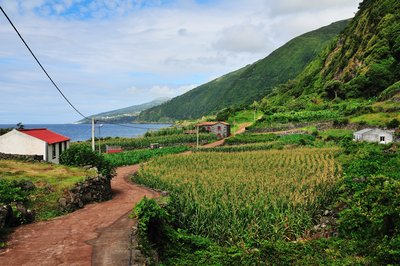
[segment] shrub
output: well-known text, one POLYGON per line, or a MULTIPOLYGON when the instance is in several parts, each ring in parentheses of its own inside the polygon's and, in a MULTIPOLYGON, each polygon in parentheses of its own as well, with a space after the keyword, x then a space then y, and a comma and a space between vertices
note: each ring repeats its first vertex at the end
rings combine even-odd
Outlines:
POLYGON ((387 123, 386 126, 391 129, 395 129, 399 127, 400 125, 400 121, 397 119, 393 119, 387 123))
POLYGON ((333 122, 333 124, 335 127, 340 126, 344 126, 348 125, 349 121, 349 119, 347 118, 337 118, 339 119, 335 119, 333 122))
POLYGON ((28 192, 22 189, 17 182, 16 182, 0 179, 0 204, 9 204, 13 202, 26 202, 28 198, 28 192))
POLYGON ((68 149, 63 152, 60 156, 60 163, 64 165, 71 166, 76 166, 80 167, 89 165, 98 169, 98 171, 109 178, 111 178, 115 173, 114 169, 110 162, 107 161, 102 155, 92 151, 90 147, 85 146, 81 145, 74 145, 68 149))

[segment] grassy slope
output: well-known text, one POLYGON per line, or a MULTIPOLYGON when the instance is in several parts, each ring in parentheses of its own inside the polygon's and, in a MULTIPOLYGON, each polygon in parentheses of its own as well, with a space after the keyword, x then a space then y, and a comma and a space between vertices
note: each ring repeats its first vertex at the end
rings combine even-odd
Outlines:
POLYGON ((295 77, 303 70, 305 66, 315 58, 348 23, 348 21, 341 21, 300 36, 290 41, 286 44, 272 53, 264 59, 198 87, 184 94, 173 99, 169 102, 142 112, 139 119, 146 121, 157 121, 169 119, 186 119, 197 118, 211 113, 232 105, 247 104, 260 99, 265 95, 274 87, 279 84, 284 83, 295 77))
POLYGON ((73 186, 74 184, 83 180, 89 176, 95 176, 94 172, 77 168, 50 164, 46 163, 31 163, 8 160, 0 160, 0 178, 8 180, 27 180, 33 182, 37 189, 32 194, 30 198, 32 205, 31 207, 37 212, 37 219, 41 220, 56 216, 59 213, 57 200, 63 196, 65 189, 73 186))
POLYGON ((372 99, 379 96, 385 100, 400 91, 400 86, 398 82, 400 78, 400 40, 399 36, 400 30, 400 3, 396 0, 380 0, 374 1, 368 0, 361 3, 359 12, 340 36, 338 41, 311 63, 307 67, 294 81, 278 88, 268 97, 270 105, 280 106, 284 105, 291 109, 295 108, 299 109, 307 107, 310 101, 319 104, 333 100, 357 98, 372 99))

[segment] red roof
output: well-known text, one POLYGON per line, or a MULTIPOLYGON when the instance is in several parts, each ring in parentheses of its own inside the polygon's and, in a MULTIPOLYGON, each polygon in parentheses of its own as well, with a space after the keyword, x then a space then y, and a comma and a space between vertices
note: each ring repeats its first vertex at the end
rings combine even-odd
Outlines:
POLYGON ((48 144, 52 144, 62 142, 68 141, 71 139, 56 133, 52 131, 45 128, 39 128, 37 129, 18 129, 19 132, 26 134, 44 141, 48 143, 48 144))

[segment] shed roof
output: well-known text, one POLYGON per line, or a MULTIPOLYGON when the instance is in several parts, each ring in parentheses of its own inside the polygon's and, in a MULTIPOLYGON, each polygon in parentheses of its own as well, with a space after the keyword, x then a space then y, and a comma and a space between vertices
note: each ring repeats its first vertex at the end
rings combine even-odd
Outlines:
POLYGON ((19 132, 26 134, 46 142, 49 144, 51 144, 68 141, 70 138, 64 136, 54 132, 45 128, 40 128, 36 129, 18 129, 19 132))
POLYGON ((367 128, 354 132, 354 134, 360 134, 361 135, 372 130, 374 130, 370 128, 367 128))
POLYGON ((392 130, 383 130, 378 128, 370 129, 372 128, 367 128, 362 130, 361 130, 354 133, 354 134, 358 134, 362 135, 367 134, 381 134, 385 133, 388 134, 392 134, 396 131, 392 130))
POLYGON ((217 124, 221 124, 229 126, 229 124, 225 122, 204 122, 196 125, 199 126, 212 126, 217 124))

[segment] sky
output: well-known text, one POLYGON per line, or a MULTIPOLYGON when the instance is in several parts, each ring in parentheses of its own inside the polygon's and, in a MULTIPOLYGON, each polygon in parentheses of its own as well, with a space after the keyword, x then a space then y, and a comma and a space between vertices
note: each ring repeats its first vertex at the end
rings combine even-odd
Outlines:
MULTIPOLYGON (((262 59, 294 37, 337 21, 353 17, 357 11, 360 0, 171 0, 0 0, 0 4, 53 79, 72 103, 86 116, 143 103, 162 97, 174 97, 225 74, 262 59)), ((71 123, 81 118, 58 93, 36 63, 1 12, 0 15, 0 124, 71 123)))

